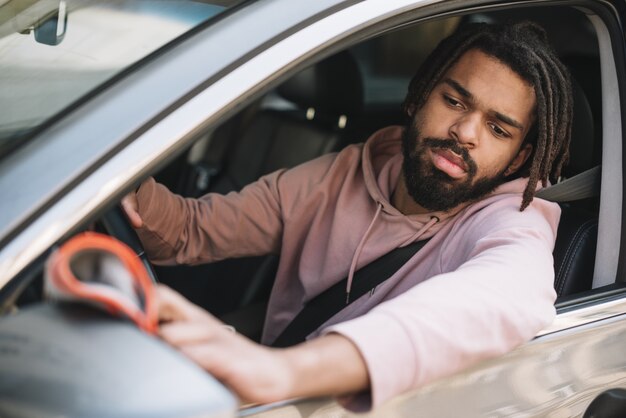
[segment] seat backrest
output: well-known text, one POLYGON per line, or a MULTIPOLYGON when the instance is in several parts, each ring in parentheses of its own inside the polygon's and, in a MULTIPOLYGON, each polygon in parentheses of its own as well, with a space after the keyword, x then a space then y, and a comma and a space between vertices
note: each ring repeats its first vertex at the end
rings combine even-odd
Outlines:
POLYGON ((279 169, 292 167, 332 151, 338 150, 343 144, 348 123, 361 112, 363 105, 363 89, 361 75, 356 61, 348 51, 343 51, 305 69, 288 80, 276 89, 276 94, 294 106, 284 109, 265 108, 259 111, 249 120, 246 127, 234 138, 229 138, 229 151, 225 157, 223 171, 210 191, 214 191, 222 193, 239 189, 263 175, 279 169))
MULTIPOLYGON (((598 217, 596 211, 589 207, 589 202, 585 201, 560 203, 562 211, 553 253, 554 259, 555 277, 554 286, 559 297, 591 289, 594 269, 598 226, 598 217)), ((592 168, 597 162, 591 157, 594 153, 594 121, 590 107, 585 94, 575 80, 573 80, 574 108, 572 135, 570 146, 570 162, 564 172, 570 177, 592 168)))
POLYGON ((569 295, 591 289, 593 277, 595 258, 598 224, 597 216, 589 211, 576 208, 566 204, 561 204, 562 212, 557 235, 557 240, 554 251, 555 277, 554 287, 559 297, 569 295))

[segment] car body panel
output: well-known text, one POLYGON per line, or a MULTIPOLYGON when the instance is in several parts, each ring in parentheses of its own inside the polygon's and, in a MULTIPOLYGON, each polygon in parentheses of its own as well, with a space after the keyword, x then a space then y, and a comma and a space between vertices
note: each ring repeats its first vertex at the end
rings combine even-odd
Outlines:
POLYGON ((356 414, 348 412, 335 402, 327 399, 305 400, 260 407, 253 407, 243 413, 244 416, 255 417, 289 416, 300 417, 458 417, 491 417, 495 418, 516 417, 580 417, 594 397, 609 387, 626 387, 626 361, 623 357, 623 348, 626 344, 626 316, 620 316, 557 335, 540 337, 512 352, 496 359, 485 361, 475 368, 439 381, 411 393, 399 397, 370 413, 356 414))

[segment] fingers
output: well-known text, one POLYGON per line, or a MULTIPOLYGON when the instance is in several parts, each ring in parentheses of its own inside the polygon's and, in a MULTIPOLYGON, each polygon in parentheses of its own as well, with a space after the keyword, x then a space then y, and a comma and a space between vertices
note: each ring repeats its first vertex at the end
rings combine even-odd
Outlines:
POLYGON ((158 318, 160 322, 166 322, 184 320, 189 319, 192 314, 188 305, 191 303, 181 298, 179 294, 175 292, 165 285, 159 284, 156 289, 158 318))
POLYGON ((222 324, 207 312, 192 303, 175 291, 165 285, 159 284, 156 289, 157 299, 157 305, 158 315, 160 322, 183 321, 189 321, 193 320, 200 321, 210 324, 222 324))
POLYGON ((203 322, 189 322, 179 321, 161 325, 159 332, 159 336, 168 343, 178 348, 199 343, 209 343, 221 334, 220 327, 211 326, 203 322))
POLYGON ((159 318, 164 321, 159 328, 159 337, 229 387, 243 399, 255 402, 269 402, 281 399, 288 388, 283 384, 281 378, 285 374, 277 372, 284 361, 278 361, 276 353, 226 329, 224 324, 205 311, 188 301, 181 295, 164 285, 159 285, 157 289, 159 318))
POLYGON ((136 194, 135 192, 131 192, 122 198, 121 205, 132 226, 135 228, 141 228, 143 225, 143 221, 141 217, 138 212, 138 204, 136 194))
POLYGON ((157 286, 159 318, 164 321, 159 328, 159 337, 174 348, 228 386, 242 399, 254 402, 270 402, 283 399, 287 396, 291 380, 285 378, 289 374, 284 370, 288 363, 280 357, 280 353, 261 346, 240 335, 227 330, 221 322, 205 311, 188 301, 181 295, 164 285, 157 286))

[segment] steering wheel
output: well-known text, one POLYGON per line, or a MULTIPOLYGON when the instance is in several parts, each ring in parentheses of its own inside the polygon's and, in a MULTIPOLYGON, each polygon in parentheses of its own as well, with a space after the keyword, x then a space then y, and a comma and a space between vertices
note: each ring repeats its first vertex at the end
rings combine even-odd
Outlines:
POLYGON ((130 223, 123 210, 118 204, 115 207, 108 211, 102 216, 101 221, 103 225, 109 234, 130 247, 137 255, 146 269, 150 278, 154 283, 158 283, 157 275, 152 264, 148 259, 142 244, 136 232, 130 223))

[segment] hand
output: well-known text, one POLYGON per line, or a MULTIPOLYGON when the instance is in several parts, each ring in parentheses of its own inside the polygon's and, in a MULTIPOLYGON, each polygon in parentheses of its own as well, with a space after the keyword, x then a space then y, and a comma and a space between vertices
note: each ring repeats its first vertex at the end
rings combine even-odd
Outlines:
POLYGON ((231 388, 244 402, 263 403, 278 401, 290 397, 289 389, 292 384, 292 372, 287 361, 278 350, 265 347, 255 343, 240 335, 229 330, 218 320, 200 308, 194 305, 166 286, 161 285, 157 288, 159 317, 162 322, 159 333, 160 337, 206 370, 223 383, 231 388))
POLYGON ((174 291, 160 284, 157 290, 159 317, 162 322, 159 333, 160 337, 183 353, 233 390, 244 402, 265 403, 299 397, 324 396, 334 396, 361 391, 369 388, 369 378, 366 365, 357 348, 351 341, 341 335, 331 334, 285 349, 275 349, 262 346, 225 328, 224 324, 174 291))
POLYGON ((135 228, 141 228, 143 225, 143 221, 141 217, 138 212, 138 203, 137 199, 136 192, 131 192, 122 198, 121 203, 122 208, 124 211, 131 224, 135 228))

